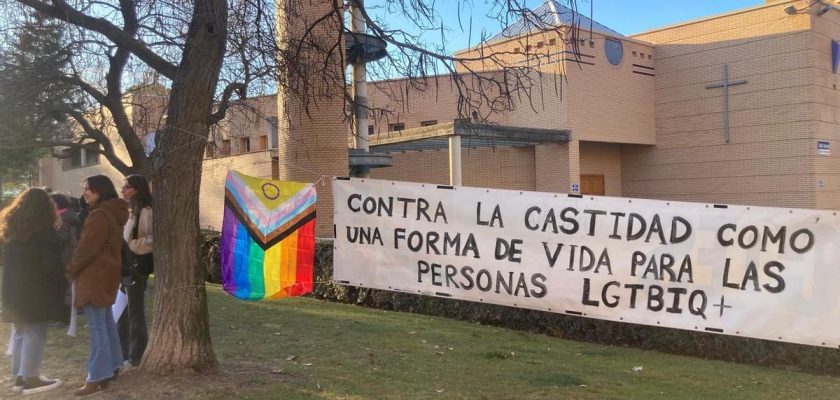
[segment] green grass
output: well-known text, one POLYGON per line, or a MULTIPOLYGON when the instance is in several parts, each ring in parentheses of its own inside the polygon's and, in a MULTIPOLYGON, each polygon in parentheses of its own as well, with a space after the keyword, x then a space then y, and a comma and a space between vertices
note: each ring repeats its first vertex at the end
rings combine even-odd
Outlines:
MULTIPOLYGON (((225 295, 219 287, 211 284, 208 290, 214 348, 221 364, 220 375, 236 384, 202 391, 187 384, 148 398, 187 398, 218 399, 239 398, 318 399, 671 399, 840 399, 840 378, 606 346, 575 342, 539 335, 421 315, 382 311, 303 298, 261 303, 241 302, 225 295)), ((83 374, 87 348, 85 334, 73 339, 52 331, 44 369, 61 377, 83 374)), ((115 398, 146 398, 138 388, 131 395, 115 398)), ((8 334, 8 325, 0 326, 0 338, 8 334)))

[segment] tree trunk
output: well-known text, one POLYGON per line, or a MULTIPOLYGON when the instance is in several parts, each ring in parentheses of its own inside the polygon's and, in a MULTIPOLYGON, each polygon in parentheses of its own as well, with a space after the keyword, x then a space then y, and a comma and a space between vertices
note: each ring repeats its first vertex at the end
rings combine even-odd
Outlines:
POLYGON ((155 240, 155 291, 154 312, 149 344, 142 366, 146 370, 163 373, 190 370, 201 372, 213 372, 217 364, 209 332, 209 318, 203 274, 197 263, 197 245, 199 230, 199 195, 203 154, 209 130, 209 123, 226 41, 228 12, 226 0, 195 0, 195 7, 182 60, 172 84, 167 121, 156 152, 151 161, 155 200, 153 233, 155 240))

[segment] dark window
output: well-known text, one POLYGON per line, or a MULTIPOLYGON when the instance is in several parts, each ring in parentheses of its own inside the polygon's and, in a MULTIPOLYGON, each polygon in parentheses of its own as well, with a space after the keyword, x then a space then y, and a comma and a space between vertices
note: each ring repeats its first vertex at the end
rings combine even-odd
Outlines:
POLYGON ((266 119, 269 123, 269 134, 268 138, 269 142, 268 141, 269 148, 273 149, 279 147, 277 142, 278 138, 278 117, 270 117, 266 119))
POLYGON ((222 156, 227 156, 231 154, 231 143, 229 139, 223 139, 222 144, 221 150, 220 152, 222 156))
POLYGON ((72 167, 82 167, 83 165, 83 152, 82 148, 76 147, 71 150, 70 165, 72 167))
POLYGON ((420 123, 421 127, 436 125, 439 122, 436 120, 426 120, 428 121, 423 121, 420 123))
POLYGON ((556 45, 556 39, 552 38, 551 40, 550 38, 548 44, 551 46, 556 45))
POLYGON ((90 144, 85 147, 85 166, 95 165, 100 163, 100 153, 96 150, 100 149, 98 144, 90 144))
POLYGON ((374 127, 373 125, 369 125, 368 128, 368 135, 374 135, 374 127))
POLYGON ((211 141, 209 141, 206 146, 205 151, 205 157, 208 158, 214 158, 215 156, 215 143, 211 141))
POLYGON ((393 124, 389 124, 389 131, 400 131, 405 130, 405 124, 403 123, 395 123, 393 124))
POLYGON ((250 138, 245 137, 247 138, 240 138, 239 141, 239 152, 242 153, 246 153, 251 151, 250 146, 250 138))
POLYGON ((259 137, 260 143, 260 150, 267 150, 268 148, 268 135, 263 135, 259 137))

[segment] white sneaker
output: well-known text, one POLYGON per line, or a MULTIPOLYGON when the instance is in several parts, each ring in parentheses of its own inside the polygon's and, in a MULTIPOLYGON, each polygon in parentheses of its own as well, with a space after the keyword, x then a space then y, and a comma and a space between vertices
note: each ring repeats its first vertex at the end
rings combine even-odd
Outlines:
POLYGON ((24 383, 22 391, 22 395, 27 395, 44 392, 57 388, 64 382, 59 379, 50 379, 42 376, 40 377, 28 378, 24 379, 24 383))

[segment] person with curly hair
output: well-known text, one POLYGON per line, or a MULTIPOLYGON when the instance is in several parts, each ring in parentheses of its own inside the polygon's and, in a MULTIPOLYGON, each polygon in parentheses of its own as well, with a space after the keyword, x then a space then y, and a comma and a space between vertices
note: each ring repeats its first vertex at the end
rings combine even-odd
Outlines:
POLYGON ((60 241, 56 229, 59 223, 55 206, 46 190, 33 188, 25 191, 0 213, 0 240, 5 258, 2 287, 2 320, 13 324, 14 333, 12 339, 12 372, 15 379, 14 391, 27 395, 55 389, 62 384, 61 380, 42 377, 40 373, 49 322, 64 319, 64 295, 66 287, 60 255, 60 241))

